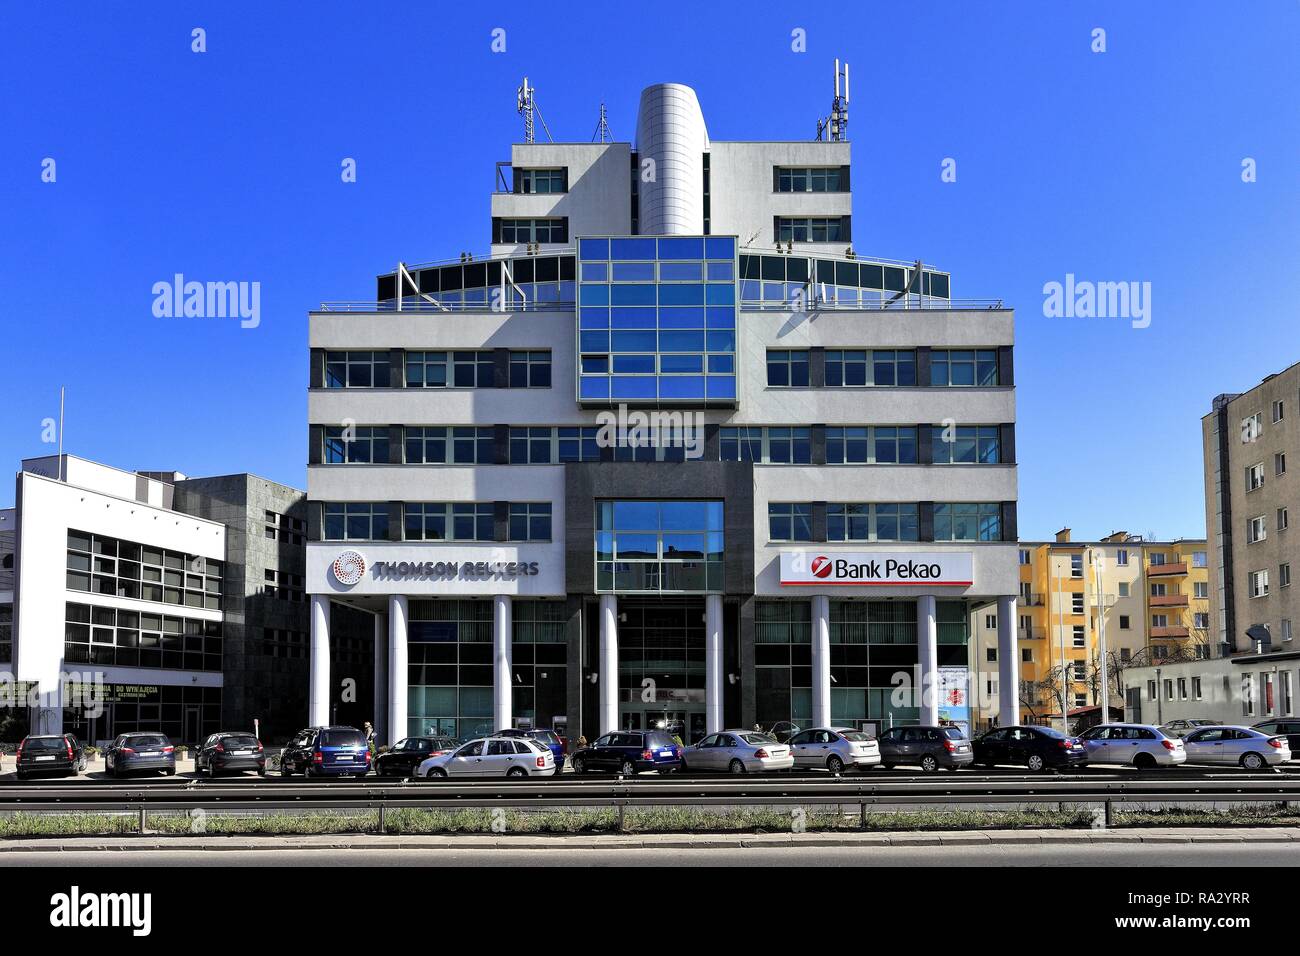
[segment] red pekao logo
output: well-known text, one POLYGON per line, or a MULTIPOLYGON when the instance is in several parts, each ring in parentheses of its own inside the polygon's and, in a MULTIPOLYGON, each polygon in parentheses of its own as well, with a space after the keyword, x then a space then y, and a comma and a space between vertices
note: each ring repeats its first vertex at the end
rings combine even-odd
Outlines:
POLYGON ((829 577, 833 569, 833 565, 830 559, 823 555, 813 559, 810 570, 813 576, 820 578, 824 578, 829 577))

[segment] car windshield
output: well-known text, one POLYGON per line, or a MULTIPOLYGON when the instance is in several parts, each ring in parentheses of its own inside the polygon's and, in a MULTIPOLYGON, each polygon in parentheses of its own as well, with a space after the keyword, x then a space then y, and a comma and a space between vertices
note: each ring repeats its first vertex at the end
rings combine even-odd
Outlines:
POLYGON ((778 742, 772 737, 766 734, 758 733, 749 733, 740 735, 745 742, 754 745, 774 744, 778 742))
POLYGON ((25 741, 23 746, 24 752, 49 751, 55 751, 66 750, 67 745, 63 738, 59 737, 38 737, 36 738, 29 738, 25 741))
POLYGON ((839 733, 844 739, 853 742, 870 742, 873 738, 869 734, 859 731, 843 731, 839 733))
POLYGON ((532 739, 539 741, 546 745, 556 745, 560 742, 557 736, 552 731, 535 731, 530 735, 532 739))
POLYGON ((1057 739, 1063 739, 1067 736, 1054 728, 1043 726, 1036 726, 1032 729, 1047 736, 1057 739))
POLYGON ((144 735, 128 736, 125 740, 123 745, 137 749, 144 748, 155 748, 167 746, 168 742, 167 738, 161 735, 144 735))
POLYGON ((255 748, 259 745, 256 738, 250 734, 233 735, 223 738, 222 742, 224 746, 242 749, 243 748, 255 748))
POLYGON ((366 747, 365 736, 359 731, 352 729, 343 730, 327 730, 322 732, 319 742, 320 746, 343 747, 366 747))
POLYGON ((946 728, 944 731, 944 735, 949 739, 955 740, 962 739, 964 736, 961 730, 957 728, 946 728))

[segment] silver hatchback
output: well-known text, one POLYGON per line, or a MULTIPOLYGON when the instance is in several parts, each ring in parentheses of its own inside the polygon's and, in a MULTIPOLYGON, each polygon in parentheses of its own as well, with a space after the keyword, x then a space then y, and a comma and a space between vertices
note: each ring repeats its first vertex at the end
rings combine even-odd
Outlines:
POLYGON ((1236 766, 1255 771, 1285 763, 1292 758, 1287 737, 1262 732, 1253 728, 1229 725, 1199 728, 1184 738, 1189 763, 1225 766, 1236 766))
POLYGON ((880 747, 874 736, 851 728, 840 727, 836 728, 815 728, 803 731, 793 736, 789 742, 793 754, 795 767, 802 769, 825 769, 835 773, 843 772, 847 768, 868 769, 881 763, 880 747))
POLYGON ((680 767, 684 771, 711 771, 736 773, 789 770, 795 765, 789 745, 779 744, 773 736, 757 731, 729 730, 707 736, 696 744, 683 750, 680 767))
POLYGON ((1178 765, 1187 762, 1188 756, 1182 740, 1167 733, 1159 726, 1132 724, 1102 724, 1091 728, 1078 737, 1087 749, 1088 763, 1121 764, 1146 769, 1178 765))

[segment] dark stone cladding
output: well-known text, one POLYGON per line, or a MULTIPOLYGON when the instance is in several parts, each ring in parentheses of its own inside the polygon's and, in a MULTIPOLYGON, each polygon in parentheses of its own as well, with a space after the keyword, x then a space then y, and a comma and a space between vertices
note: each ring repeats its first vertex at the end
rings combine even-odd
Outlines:
POLYGON ((724 505, 725 593, 731 596, 748 596, 754 593, 753 463, 697 460, 681 462, 586 462, 565 464, 565 544, 566 592, 574 596, 595 594, 594 563, 595 501, 603 499, 721 499, 724 505))

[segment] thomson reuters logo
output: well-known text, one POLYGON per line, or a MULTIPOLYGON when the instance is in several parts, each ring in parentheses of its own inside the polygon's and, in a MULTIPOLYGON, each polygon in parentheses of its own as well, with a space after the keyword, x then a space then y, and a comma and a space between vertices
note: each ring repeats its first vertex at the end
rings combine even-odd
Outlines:
POLYGON ((831 575, 833 568, 833 562, 827 557, 823 555, 813 559, 810 569, 813 576, 819 578, 826 578, 831 575))
POLYGON ((364 576, 366 565, 364 558, 358 553, 354 551, 346 551, 339 555, 332 564, 332 573, 338 582, 346 586, 351 586, 360 582, 364 576))

